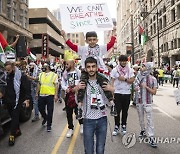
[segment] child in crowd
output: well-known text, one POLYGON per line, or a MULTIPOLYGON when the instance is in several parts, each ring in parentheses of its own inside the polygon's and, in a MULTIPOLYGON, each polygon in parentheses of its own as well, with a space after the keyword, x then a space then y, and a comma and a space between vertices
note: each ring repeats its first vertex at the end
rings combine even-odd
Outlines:
MULTIPOLYGON (((86 44, 87 42, 88 46, 78 46, 74 44, 68 39, 67 38, 65 31, 63 31, 62 29, 61 34, 65 41, 67 45, 79 55, 81 56, 81 64, 82 68, 81 75, 81 81, 85 82, 85 84, 87 84, 88 78, 87 72, 84 70, 85 66, 85 64, 84 63, 87 57, 93 57, 97 60, 98 64, 98 68, 101 73, 97 73, 97 81, 100 85, 102 88, 103 84, 104 84, 108 82, 108 80, 104 75, 100 74, 108 70, 107 69, 103 61, 103 55, 105 55, 108 51, 108 50, 112 48, 114 44, 116 39, 115 34, 115 29, 113 29, 112 34, 112 36, 110 42, 105 45, 101 45, 101 46, 97 44, 98 41, 97 34, 95 31, 89 32, 86 33, 86 44)), ((85 89, 81 89, 78 92, 78 97, 77 95, 78 102, 78 106, 79 108, 78 113, 78 117, 76 118, 82 118, 82 112, 81 108, 83 100, 85 93, 85 89)), ((112 93, 108 91, 105 91, 105 94, 108 99, 112 105, 111 110, 111 115, 116 116, 116 110, 114 106, 113 97, 112 93)))

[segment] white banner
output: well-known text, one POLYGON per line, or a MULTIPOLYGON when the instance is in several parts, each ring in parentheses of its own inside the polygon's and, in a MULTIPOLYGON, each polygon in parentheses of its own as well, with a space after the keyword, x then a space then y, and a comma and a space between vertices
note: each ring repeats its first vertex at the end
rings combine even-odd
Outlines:
POLYGON ((64 4, 60 5, 60 9, 61 19, 62 29, 66 31, 66 33, 84 32, 93 31, 99 31, 112 30, 113 28, 112 18, 110 16, 106 3, 101 3, 97 4, 80 4, 68 5, 64 4))

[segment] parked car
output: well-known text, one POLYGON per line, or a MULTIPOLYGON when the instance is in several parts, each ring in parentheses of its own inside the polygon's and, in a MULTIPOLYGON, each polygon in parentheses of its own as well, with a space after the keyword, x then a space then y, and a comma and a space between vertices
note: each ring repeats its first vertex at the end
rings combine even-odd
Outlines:
MULTIPOLYGON (((28 108, 24 107, 24 106, 22 103, 20 110, 20 115, 19 117, 21 122, 25 122, 29 120, 31 116, 32 110, 32 106, 31 104, 28 108)), ((1 113, 1 124, 3 125, 10 121, 11 119, 7 109, 6 110, 6 106, 5 105, 1 103, 1 109, 0 107, 1 113)))

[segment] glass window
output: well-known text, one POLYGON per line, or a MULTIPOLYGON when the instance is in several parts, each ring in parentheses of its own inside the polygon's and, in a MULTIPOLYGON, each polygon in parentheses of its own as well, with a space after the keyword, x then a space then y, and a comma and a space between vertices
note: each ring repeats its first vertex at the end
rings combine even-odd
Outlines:
POLYGON ((167 24, 166 17, 166 16, 167 15, 163 16, 163 28, 165 28, 167 24))
POLYGON ((175 3, 175 0, 171 0, 171 5, 172 7, 175 3))
POLYGON ((7 0, 7 4, 11 5, 11 1, 13 0, 7 0))
POLYGON ((171 22, 174 22, 175 20, 175 9, 171 10, 171 22))
POLYGON ((177 49, 177 39, 174 39, 174 49, 177 49))
POLYGON ((0 14, 2 11, 2 0, 0 0, 0 14))
POLYGON ((178 48, 180 48, 180 38, 178 38, 178 48))
POLYGON ((16 11, 17 10, 13 9, 13 21, 16 21, 16 11))
POLYGON ((9 7, 7 7, 7 16, 10 20, 11 18, 11 8, 9 7))
POLYGON ((177 19, 180 19, 180 4, 178 5, 177 6, 177 19))

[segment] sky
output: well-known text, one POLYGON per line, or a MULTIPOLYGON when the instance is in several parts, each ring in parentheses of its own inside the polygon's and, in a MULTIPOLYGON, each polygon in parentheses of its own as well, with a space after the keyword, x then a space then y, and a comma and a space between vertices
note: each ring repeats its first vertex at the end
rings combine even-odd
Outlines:
POLYGON ((110 13, 112 18, 116 18, 116 0, 97 0, 99 1, 95 0, 29 0, 29 8, 47 8, 51 11, 58 8, 59 6, 59 4, 75 4, 92 3, 98 3, 96 2, 100 3, 103 2, 107 3, 109 10, 110 13))
MULTIPOLYGON (((60 7, 58 6, 61 4, 76 4, 93 3, 97 3, 97 0, 29 0, 29 8, 47 8, 51 11, 60 7)), ((107 4, 110 14, 112 18, 116 18, 116 0, 98 0, 98 3, 105 2, 107 4)), ((98 44, 100 44, 100 45, 104 44, 104 33, 102 32, 97 32, 99 40, 98 44)))

